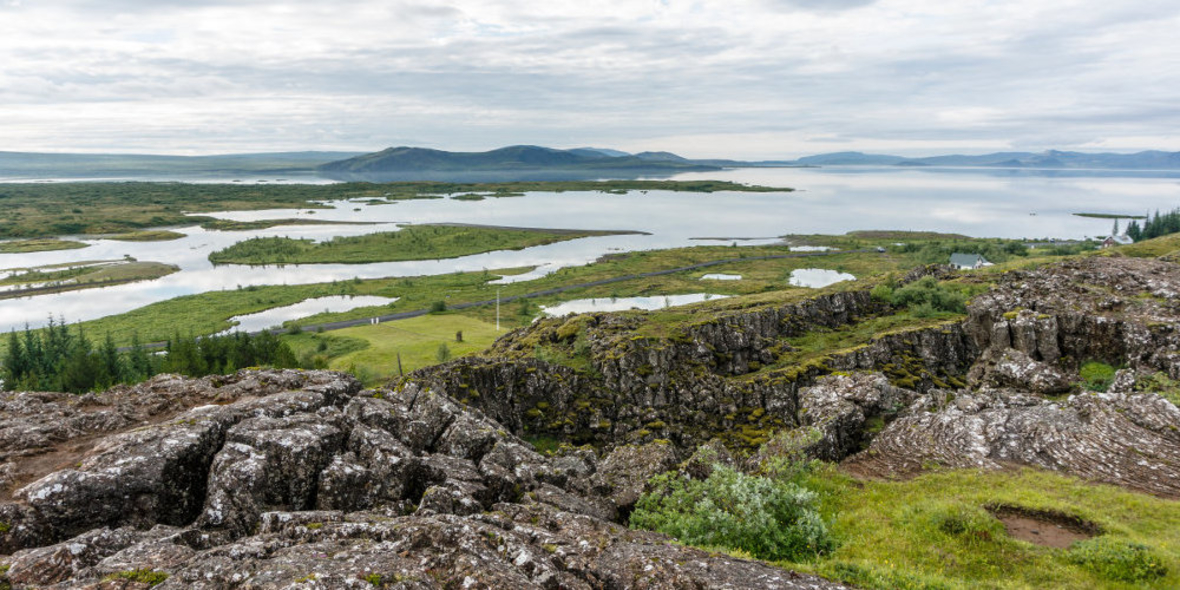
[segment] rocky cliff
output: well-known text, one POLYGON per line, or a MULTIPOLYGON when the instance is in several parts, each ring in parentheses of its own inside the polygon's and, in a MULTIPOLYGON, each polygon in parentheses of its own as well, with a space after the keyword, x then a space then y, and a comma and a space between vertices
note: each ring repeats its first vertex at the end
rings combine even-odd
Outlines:
POLYGON ((647 477, 676 466, 679 451, 665 444, 621 448, 603 457, 586 450, 545 457, 479 411, 417 386, 363 391, 352 377, 325 372, 244 371, 232 376, 195 381, 163 376, 142 385, 90 396, 20 393, 3 397, 3 464, 11 493, 0 508, 0 583, 19 588, 705 588, 827 589, 843 586, 758 563, 675 545, 664 535, 629 530, 616 521, 636 500, 647 477))
MULTIPOLYGON (((756 449, 777 429, 814 428, 821 432, 810 453, 825 460, 845 460, 852 471, 875 476, 904 476, 930 466, 991 467, 1023 463, 1169 496, 1180 495, 1180 463, 1176 463, 1180 415, 1155 384, 1180 377, 1180 267, 1168 261, 1099 256, 1000 275, 969 303, 965 320, 913 322, 856 341, 856 331, 899 312, 872 298, 868 290, 833 292, 783 303, 741 300, 674 314, 596 314, 544 320, 499 340, 487 358, 467 359, 417 373, 408 380, 453 395, 484 410, 516 433, 607 446, 663 440, 687 449, 717 437, 732 446, 756 449), (1110 394, 1085 390, 1077 371, 1084 361, 1099 361, 1126 368, 1110 394), (846 334, 851 336, 810 352, 802 349, 817 336, 846 334)), ((912 272, 903 283, 931 273, 949 279, 944 268, 912 272)), ((957 280, 984 281, 968 275, 957 280)))

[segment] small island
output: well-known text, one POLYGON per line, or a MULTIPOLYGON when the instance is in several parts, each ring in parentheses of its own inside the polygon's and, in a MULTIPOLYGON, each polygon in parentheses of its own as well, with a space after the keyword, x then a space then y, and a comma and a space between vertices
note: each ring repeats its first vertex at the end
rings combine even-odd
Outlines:
POLYGON ((579 238, 642 232, 522 228, 453 225, 420 225, 407 227, 395 232, 382 232, 357 236, 338 237, 318 244, 312 240, 281 237, 263 237, 246 240, 208 255, 213 264, 243 264, 248 265, 342 263, 353 264, 454 258, 499 250, 516 250, 579 238))

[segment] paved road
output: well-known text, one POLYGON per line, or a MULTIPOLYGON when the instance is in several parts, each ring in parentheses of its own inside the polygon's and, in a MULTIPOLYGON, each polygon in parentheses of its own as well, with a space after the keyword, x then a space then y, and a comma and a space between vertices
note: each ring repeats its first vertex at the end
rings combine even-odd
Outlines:
MULTIPOLYGON (((661 276, 737 262, 817 257, 839 254, 876 252, 872 249, 803 252, 777 255, 732 258, 709 261, 681 267, 622 276, 569 285, 522 294, 503 297, 498 300, 503 304, 523 299, 528 299, 557 294, 573 290, 627 281, 642 278, 661 276)), ((303 331, 328 331, 363 325, 413 318, 429 314, 429 308, 411 311, 401 312, 366 318, 339 321, 299 327, 303 331)), ((496 304, 496 299, 450 304, 447 309, 458 310, 496 304)), ((288 333, 288 328, 274 328, 266 331, 276 335, 288 333)), ((164 343, 149 343, 144 348, 160 348, 164 343)))

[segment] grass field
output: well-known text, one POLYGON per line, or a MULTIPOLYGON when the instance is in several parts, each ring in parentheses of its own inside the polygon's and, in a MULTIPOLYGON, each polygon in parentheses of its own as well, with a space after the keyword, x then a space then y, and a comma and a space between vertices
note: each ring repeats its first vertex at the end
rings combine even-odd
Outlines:
POLYGON ((209 255, 209 260, 216 264, 246 264, 250 265, 332 263, 365 263, 453 258, 499 250, 515 250, 585 237, 609 235, 613 232, 499 228, 467 226, 422 225, 405 227, 398 231, 339 237, 323 242, 277 237, 261 237, 242 241, 209 255))
MULTIPOLYGON (((156 279, 179 271, 178 266, 148 261, 118 261, 110 264, 69 268, 54 268, 34 269, 0 279, 0 285, 32 285, 40 290, 35 292, 40 295, 93 288, 131 282, 156 279), (43 283, 61 282, 57 285, 43 287, 43 283)), ((8 298, 26 296, 22 291, 0 293, 0 298, 8 298)))
POLYGON ((814 562, 788 565, 869 588, 888 589, 977 589, 1180 588, 1180 504, 1106 485, 1095 485, 1059 475, 1028 468, 1005 472, 952 470, 929 473, 909 481, 881 481, 853 479, 830 465, 805 478, 804 485, 820 492, 822 512, 839 544, 833 553, 814 562), (1003 525, 984 508, 996 504, 1063 513, 1092 522, 1101 529, 1104 540, 1116 546, 1127 543, 1140 544, 1168 570, 1166 576, 1129 581, 1117 580, 1078 563, 1078 550, 1052 548, 1010 538, 1003 525))
POLYGON ((183 238, 185 234, 180 233, 168 230, 144 230, 111 235, 107 239, 132 242, 167 241, 183 238))
POLYGON ((37 239, 17 240, 0 242, 0 253, 24 253, 85 248, 90 245, 78 241, 47 238, 37 239))
POLYGON ((404 373, 440 363, 440 346, 446 346, 448 359, 482 351, 507 330, 497 331, 494 324, 458 314, 443 313, 379 324, 354 327, 322 334, 306 333, 283 336, 299 357, 312 356, 313 360, 331 369, 352 372, 367 385, 376 385, 398 375, 398 357, 404 373), (456 341, 457 332, 462 332, 463 342, 456 341), (313 359, 318 354, 321 359, 313 359))
POLYGON ((355 222, 337 221, 302 218, 284 218, 253 221, 238 221, 223 219, 212 219, 201 223, 201 228, 219 231, 244 231, 265 229, 282 226, 307 225, 373 225, 368 222, 355 222))

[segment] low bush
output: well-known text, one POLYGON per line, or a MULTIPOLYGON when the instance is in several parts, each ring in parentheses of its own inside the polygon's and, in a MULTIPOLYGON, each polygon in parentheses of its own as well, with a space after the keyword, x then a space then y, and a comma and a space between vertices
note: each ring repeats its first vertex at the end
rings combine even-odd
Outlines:
POLYGON ((1079 371, 1079 375, 1083 383, 1084 388, 1090 391, 1101 392, 1106 392, 1113 382, 1116 370, 1111 366, 1102 362, 1091 361, 1082 365, 1079 371))
POLYGON ((1068 559, 1072 562, 1092 571, 1102 577, 1112 580, 1131 582, 1142 582, 1167 575, 1167 568, 1160 557, 1154 554, 1146 545, 1103 537, 1097 537, 1076 543, 1068 551, 1068 559))
POLYGON ((674 472, 657 476, 650 481, 651 492, 642 496, 631 516, 631 526, 663 532, 691 545, 739 549, 761 559, 801 561, 830 551, 835 547, 826 526, 817 512, 815 493, 793 484, 745 474, 718 463, 706 480, 694 480, 674 472))

